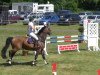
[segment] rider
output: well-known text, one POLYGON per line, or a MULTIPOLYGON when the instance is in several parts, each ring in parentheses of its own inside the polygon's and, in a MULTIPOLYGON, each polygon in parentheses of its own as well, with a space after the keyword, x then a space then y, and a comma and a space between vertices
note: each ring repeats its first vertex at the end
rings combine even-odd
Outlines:
POLYGON ((35 30, 34 19, 33 18, 29 18, 28 29, 28 35, 35 39, 37 44, 39 44, 39 40, 36 34, 35 35, 35 30))

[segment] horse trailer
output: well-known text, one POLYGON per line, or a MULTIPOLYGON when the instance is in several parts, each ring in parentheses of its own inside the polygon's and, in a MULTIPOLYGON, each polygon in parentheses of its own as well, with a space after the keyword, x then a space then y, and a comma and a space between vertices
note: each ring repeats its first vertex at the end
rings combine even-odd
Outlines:
POLYGON ((18 10, 18 12, 27 12, 40 13, 50 12, 54 12, 54 5, 49 3, 49 2, 46 4, 41 4, 30 2, 21 2, 19 3, 12 3, 12 10, 18 10))

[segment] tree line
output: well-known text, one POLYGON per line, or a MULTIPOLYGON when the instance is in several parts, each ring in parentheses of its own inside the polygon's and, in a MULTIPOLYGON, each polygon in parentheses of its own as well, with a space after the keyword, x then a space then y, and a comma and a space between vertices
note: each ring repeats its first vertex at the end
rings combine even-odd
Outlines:
POLYGON ((55 10, 56 11, 63 9, 68 9, 73 11, 76 12, 87 10, 92 11, 97 11, 98 10, 99 12, 100 8, 100 0, 0 0, 0 5, 8 3, 11 5, 11 3, 16 2, 36 2, 40 4, 44 3, 42 4, 44 4, 48 2, 48 1, 53 4, 54 4, 55 10))

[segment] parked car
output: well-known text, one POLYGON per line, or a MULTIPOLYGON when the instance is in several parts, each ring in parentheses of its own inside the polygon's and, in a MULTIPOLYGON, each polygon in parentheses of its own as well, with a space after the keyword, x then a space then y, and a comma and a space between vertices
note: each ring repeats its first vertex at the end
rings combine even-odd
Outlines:
POLYGON ((82 25, 83 25, 84 20, 87 20, 89 24, 91 22, 92 23, 96 22, 100 23, 100 15, 86 15, 88 16, 84 16, 83 19, 80 20, 79 24, 82 25))
POLYGON ((19 12, 16 10, 9 10, 8 13, 8 22, 11 23, 17 23, 18 20, 20 20, 19 12))
POLYGON ((43 13, 36 13, 30 12, 32 13, 27 12, 29 13, 24 16, 30 17, 34 16, 39 17, 41 17, 45 14, 43 13))
POLYGON ((8 18, 9 23, 17 23, 18 21, 19 19, 20 21, 20 17, 17 13, 16 15, 12 14, 14 15, 10 14, 9 13, 8 18))
POLYGON ((18 15, 19 14, 18 10, 8 10, 8 14, 13 15, 18 15))
POLYGON ((17 23, 17 22, 20 18, 18 14, 14 11, 13 13, 9 13, 9 10, 8 12, 6 11, 7 12, 2 12, 0 15, 0 25, 4 25, 12 23, 17 23), (15 14, 14 15, 14 13, 15 13, 15 14))
POLYGON ((81 19, 85 16, 89 15, 93 15, 93 12, 88 11, 86 12, 80 12, 79 15, 81 18, 81 19))
POLYGON ((79 22, 81 19, 79 15, 77 14, 73 14, 75 13, 64 16, 61 16, 58 22, 56 22, 60 25, 61 24, 65 24, 70 25, 71 24, 75 24, 79 23, 79 22))
POLYGON ((100 25, 100 15, 97 15, 96 17, 96 21, 93 21, 99 23, 100 25))
POLYGON ((23 20, 25 15, 27 14, 24 12, 19 12, 20 20, 23 20))
POLYGON ((23 21, 23 25, 28 25, 29 19, 29 17, 25 16, 23 21))
POLYGON ((100 11, 95 11, 94 10, 93 15, 100 15, 100 11))
POLYGON ((29 14, 25 16, 24 15, 23 25, 27 25, 29 22, 29 18, 31 17, 35 19, 35 24, 39 24, 39 20, 43 17, 43 13, 31 13, 29 14))
POLYGON ((43 25, 44 21, 45 22, 49 24, 53 24, 58 22, 59 18, 55 12, 48 12, 44 14, 43 19, 42 17, 39 21, 39 25, 43 25))
POLYGON ((71 14, 73 12, 70 10, 59 10, 57 13, 58 17, 65 16, 71 14))

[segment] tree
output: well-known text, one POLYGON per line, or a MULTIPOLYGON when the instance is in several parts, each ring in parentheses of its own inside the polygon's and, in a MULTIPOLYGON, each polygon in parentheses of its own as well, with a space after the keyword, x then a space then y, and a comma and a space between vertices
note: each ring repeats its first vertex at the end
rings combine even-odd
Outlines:
MULTIPOLYGON (((100 0, 49 0, 50 3, 54 4, 55 10, 56 11, 63 9, 69 9, 73 11, 78 11, 79 9, 84 10, 91 10, 89 11, 94 10, 100 10, 100 0)), ((44 4, 48 2, 48 0, 0 0, 0 3, 6 3, 19 2, 36 2, 40 4, 44 4)))
POLYGON ((73 11, 77 11, 78 7, 78 5, 77 1, 73 0, 68 1, 68 0, 67 1, 67 2, 65 6, 66 8, 64 9, 69 9, 73 11))

